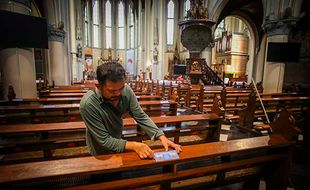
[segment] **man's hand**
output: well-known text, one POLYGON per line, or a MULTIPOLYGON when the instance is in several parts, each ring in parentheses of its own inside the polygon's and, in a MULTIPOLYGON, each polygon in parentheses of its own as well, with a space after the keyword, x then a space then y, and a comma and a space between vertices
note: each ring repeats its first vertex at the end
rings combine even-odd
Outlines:
POLYGON ((167 137, 163 135, 158 138, 162 141, 161 142, 165 149, 165 151, 168 151, 169 150, 169 146, 170 147, 174 148, 177 152, 178 153, 180 153, 182 150, 181 145, 176 144, 171 141, 170 140, 166 138, 167 137))
POLYGON ((154 158, 154 153, 149 146, 143 143, 135 142, 126 142, 126 147, 124 148, 128 150, 132 150, 134 151, 138 154, 141 159, 143 159, 150 158, 150 159, 154 158))

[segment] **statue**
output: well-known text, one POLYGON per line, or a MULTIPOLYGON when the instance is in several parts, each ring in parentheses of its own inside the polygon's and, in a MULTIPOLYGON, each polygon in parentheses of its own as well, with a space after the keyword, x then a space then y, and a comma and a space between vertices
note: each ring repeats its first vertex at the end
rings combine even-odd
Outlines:
POLYGON ((153 52, 153 58, 154 62, 157 62, 158 60, 158 51, 156 45, 153 52))
POLYGON ((12 85, 9 85, 8 90, 8 95, 7 96, 10 102, 14 99, 16 98, 16 94, 12 85))
POLYGON ((64 22, 62 21, 61 20, 58 24, 57 28, 60 30, 64 30, 64 22))
POLYGON ((81 47, 80 42, 77 47, 77 58, 82 58, 82 45, 81 47))
POLYGON ((112 60, 112 50, 113 49, 109 48, 108 53, 108 60, 112 60))
POLYGON ((189 19, 208 19, 208 13, 207 8, 204 7, 202 1, 200 0, 191 0, 191 5, 190 10, 187 11, 187 13, 186 18, 189 19))

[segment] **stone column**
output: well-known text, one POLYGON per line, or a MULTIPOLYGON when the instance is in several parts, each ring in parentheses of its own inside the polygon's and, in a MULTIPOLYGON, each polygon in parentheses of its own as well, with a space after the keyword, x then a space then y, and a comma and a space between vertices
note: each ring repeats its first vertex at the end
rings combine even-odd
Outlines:
POLYGON ((82 20, 81 1, 71 0, 69 1, 70 17, 70 40, 71 52, 72 80, 75 81, 79 81, 83 80, 83 73, 82 66, 83 68, 82 49, 82 20))
POLYGON ((291 30, 297 23, 299 16, 300 6, 303 0, 296 0, 293 6, 292 1, 279 1, 275 2, 271 1, 263 1, 264 5, 265 12, 265 16, 263 26, 267 34, 267 41, 265 53, 265 62, 264 67, 263 82, 264 92, 269 93, 282 92, 283 83, 285 68, 285 63, 275 62, 268 62, 267 59, 268 46, 268 42, 273 42, 288 43, 288 35, 291 30))
POLYGON ((207 47, 201 54, 202 54, 202 58, 205 58, 206 62, 209 67, 211 67, 212 59, 212 48, 211 47, 207 47))
POLYGON ((67 66, 64 62, 64 42, 65 32, 62 30, 52 27, 50 27, 49 30, 49 58, 49 64, 50 68, 51 80, 50 82, 55 84, 56 85, 69 85, 66 78, 67 74, 67 66))
POLYGON ((55 85, 70 85, 70 79, 69 81, 70 75, 71 70, 68 65, 71 59, 70 51, 70 44, 68 41, 70 29, 69 24, 70 20, 68 12, 73 11, 69 9, 69 1, 49 0, 51 1, 44 1, 43 3, 45 8, 47 20, 49 24, 49 31, 48 41, 49 49, 47 52, 48 61, 47 59, 48 68, 48 72, 47 74, 50 86, 54 82, 55 85))
MULTIPOLYGON (((35 64, 34 55, 34 50, 31 48, 7 48, 0 50, 0 73, 1 79, 0 83, 2 83, 0 91, 0 99, 7 99, 8 86, 12 85, 16 94, 16 98, 32 98, 37 97, 36 80, 35 64)), ((0 4, 0 9, 26 15, 31 15, 31 4, 30 0, 18 1, 7 0, 3 0, 0 4)))

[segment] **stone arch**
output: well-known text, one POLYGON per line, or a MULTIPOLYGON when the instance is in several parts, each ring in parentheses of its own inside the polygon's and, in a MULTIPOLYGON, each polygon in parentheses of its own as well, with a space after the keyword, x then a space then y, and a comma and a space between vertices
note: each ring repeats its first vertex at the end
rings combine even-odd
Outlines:
POLYGON ((261 35, 259 32, 259 29, 257 25, 253 19, 249 15, 244 12, 238 10, 234 10, 223 18, 221 18, 221 15, 227 5, 228 5, 229 1, 227 0, 222 0, 220 1, 215 1, 214 3, 210 3, 209 6, 209 14, 210 12, 209 18, 217 23, 213 28, 212 31, 214 33, 218 23, 223 19, 228 16, 236 17, 237 18, 241 20, 246 24, 249 31, 250 36, 249 49, 249 61, 247 65, 248 75, 248 83, 250 82, 253 75, 255 79, 256 77, 254 76, 258 75, 257 70, 256 70, 258 62, 257 61, 257 55, 260 49, 261 35))

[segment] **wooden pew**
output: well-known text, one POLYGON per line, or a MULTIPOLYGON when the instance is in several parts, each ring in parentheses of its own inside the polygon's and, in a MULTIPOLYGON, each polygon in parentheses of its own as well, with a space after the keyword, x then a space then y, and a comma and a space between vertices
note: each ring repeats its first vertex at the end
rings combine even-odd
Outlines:
POLYGON ((75 103, 76 104, 53 104, 49 105, 35 104, 29 104, 14 106, 0 106, 0 118, 2 119, 1 124, 13 123, 20 122, 36 123, 45 122, 70 121, 72 116, 74 119, 78 119, 80 117, 79 110, 80 105, 75 103))
POLYGON ((59 97, 83 97, 85 93, 83 92, 84 93, 76 92, 67 93, 63 93, 53 92, 55 93, 50 93, 41 95, 40 97, 52 98, 59 97))
POLYGON ((54 90, 82 90, 80 89, 85 90, 85 89, 87 90, 95 88, 95 83, 96 85, 97 81, 93 83, 78 84, 70 85, 62 85, 50 87, 49 89, 54 90))
POLYGON ((190 94, 188 98, 189 108, 193 109, 194 110, 202 111, 202 106, 203 104, 202 99, 204 91, 204 87, 201 83, 200 85, 191 85, 190 94))
MULTIPOLYGON (((310 97, 305 96, 307 97, 293 96, 295 97, 263 97, 262 100, 264 105, 267 112, 268 113, 272 116, 279 112, 283 107, 294 114, 297 113, 301 113, 305 111, 306 110, 310 109, 310 97)), ((263 113, 260 107, 260 105, 258 101, 258 99, 256 105, 258 108, 255 112, 255 117, 258 117, 263 116, 263 113)))
POLYGON ((20 98, 12 99, 12 102, 6 101, 0 103, 1 106, 8 105, 13 105, 30 104, 68 104, 79 103, 81 99, 81 97, 58 97, 54 98, 20 98))
POLYGON ((186 106, 184 107, 189 107, 190 95, 190 84, 178 84, 177 91, 177 100, 179 105, 180 103, 181 107, 186 106))
MULTIPOLYGON (((48 105, 34 104, 24 104, 26 105, 10 106, 0 106, 0 118, 2 118, 1 124, 14 123, 21 122, 28 123, 55 122, 59 122, 77 120, 81 120, 79 109, 80 104, 52 104, 48 105), (22 119, 17 121, 16 118, 22 119)), ((162 101, 156 100, 149 101, 138 101, 143 110, 150 116, 171 115, 176 115, 177 111, 177 103, 172 100, 166 100, 162 101)))
MULTIPOLYGON (((68 104, 79 103, 82 97, 57 97, 55 98, 20 98, 12 99, 12 101, 11 102, 7 101, 0 102, 0 106, 9 105, 31 104, 61 104, 65 103, 68 104)), ((144 100, 142 101, 155 100, 161 100, 161 96, 153 95, 142 95, 140 96, 136 96, 139 101, 144 100)))
POLYGON ((70 189, 124 189, 140 187, 157 184, 163 189, 168 189, 181 188, 182 184, 177 181, 197 178, 197 176, 206 176, 215 175, 215 179, 192 184, 192 188, 199 187, 209 188, 243 181, 246 189, 258 189, 260 179, 264 176, 267 190, 275 189, 286 190, 288 182, 288 173, 290 156, 289 151, 291 146, 290 142, 277 135, 267 136, 221 142, 183 146, 183 150, 179 155, 179 159, 157 162, 154 160, 141 160, 136 153, 131 152, 108 155, 93 156, 76 158, 29 163, 6 165, 0 166, 0 186, 5 189, 24 188, 42 188, 47 187, 56 189, 68 187, 70 189), (101 174, 101 181, 94 183, 92 176, 101 174), (110 174, 110 178, 106 178, 105 175, 110 174), (226 157, 226 159, 219 159, 222 157, 226 157))
MULTIPOLYGON (((222 105, 225 109, 227 111, 231 111, 235 113, 236 114, 239 109, 245 107, 248 101, 249 96, 251 92, 249 89, 236 91, 226 90, 228 89, 224 87, 222 91, 204 91, 203 100, 203 112, 210 112, 213 104, 213 99, 215 95, 220 95, 221 97, 222 105)), ((284 97, 289 96, 289 97, 293 96, 297 96, 297 94, 295 93, 260 93, 260 97, 264 98, 268 98, 284 97)))
MULTIPOLYGON (((292 97, 287 97, 283 96, 285 97, 265 97, 261 98, 267 113, 270 119, 272 120, 272 118, 284 108, 290 112, 294 115, 299 114, 303 115, 306 111, 310 109, 310 97, 300 97, 296 96, 292 97)), ((245 108, 241 111, 239 111, 240 121, 241 123, 244 122, 244 118, 252 118, 253 122, 256 118, 260 117, 265 119, 265 115, 262 108, 261 104, 258 98, 251 98, 247 104, 248 104, 246 108, 245 108)))
POLYGON ((152 100, 150 101, 139 101, 139 103, 143 110, 150 116, 171 115, 176 115, 177 113, 177 102, 172 100, 162 100, 160 101, 152 100))
POLYGON ((272 120, 272 123, 268 124, 266 124, 254 125, 255 115, 255 98, 254 96, 249 100, 248 107, 245 108, 239 111, 239 123, 238 127, 243 130, 246 130, 254 133, 261 134, 276 133, 281 135, 289 140, 297 140, 297 134, 301 134, 302 132, 297 126, 295 122, 295 120, 292 114, 284 107, 283 107, 276 112, 276 117, 272 120))
POLYGON ((43 95, 43 94, 56 93, 85 93, 91 89, 51 89, 47 90, 43 90, 38 92, 43 95))
MULTIPOLYGON (((24 152, 38 150, 44 150, 44 159, 53 159, 53 150, 61 148, 69 148, 79 146, 85 146, 85 127, 84 122, 66 122, 64 123, 34 124, 9 125, 1 127, 0 132, 3 142, 1 143, 0 154, 9 154, 19 152, 24 152), (19 139, 25 139, 23 140, 17 140, 19 139)), ((204 137, 201 141, 182 143, 185 144, 218 141, 220 133, 220 118, 215 114, 200 114, 198 115, 170 116, 164 117, 151 117, 155 124, 162 129, 167 137, 173 137, 175 143, 180 143, 179 138, 182 136, 192 135, 193 133, 200 134, 204 137), (195 121, 196 124, 187 123, 195 121)), ((147 135, 143 133, 132 118, 123 119, 124 124, 123 139, 139 141, 150 139, 147 135)))

